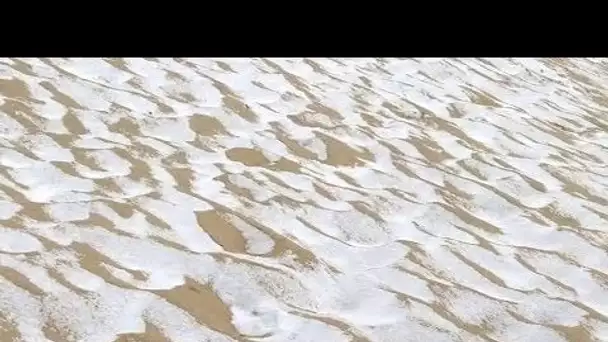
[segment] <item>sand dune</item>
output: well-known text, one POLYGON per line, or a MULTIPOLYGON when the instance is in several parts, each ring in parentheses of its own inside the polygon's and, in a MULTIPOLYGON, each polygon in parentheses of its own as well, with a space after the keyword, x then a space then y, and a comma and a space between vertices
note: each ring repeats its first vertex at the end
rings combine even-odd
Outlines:
POLYGON ((600 59, 136 59, 23 59, 0 59, 0 341, 174 341, 178 342, 227 341, 285 342, 290 341, 548 341, 608 341, 608 61, 600 59))

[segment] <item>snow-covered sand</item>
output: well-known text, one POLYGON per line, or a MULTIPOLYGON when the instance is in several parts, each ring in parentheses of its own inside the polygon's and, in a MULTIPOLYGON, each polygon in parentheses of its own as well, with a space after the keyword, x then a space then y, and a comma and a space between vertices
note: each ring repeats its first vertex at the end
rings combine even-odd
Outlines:
POLYGON ((608 341, 608 61, 597 59, 9 59, 1 59, 0 70, 0 341, 257 341, 262 342, 312 341, 552 341, 608 341))

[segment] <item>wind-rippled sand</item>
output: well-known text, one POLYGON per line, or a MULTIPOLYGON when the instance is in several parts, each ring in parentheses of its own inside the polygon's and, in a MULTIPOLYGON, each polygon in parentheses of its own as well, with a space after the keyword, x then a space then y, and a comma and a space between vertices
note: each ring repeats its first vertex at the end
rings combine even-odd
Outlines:
POLYGON ((1 59, 0 68, 0 341, 80 341, 84 342, 141 341, 337 341, 493 341, 608 341, 608 60, 541 59, 407 59, 1 59))

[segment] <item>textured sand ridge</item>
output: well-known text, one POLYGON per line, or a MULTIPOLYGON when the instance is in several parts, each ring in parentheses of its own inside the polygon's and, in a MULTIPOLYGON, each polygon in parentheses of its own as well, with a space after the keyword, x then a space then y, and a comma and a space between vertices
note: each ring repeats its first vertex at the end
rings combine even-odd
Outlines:
POLYGON ((260 342, 315 341, 534 341, 608 341, 608 60, 594 59, 0 59, 0 341, 80 341, 84 342, 143 341, 255 341, 260 342))

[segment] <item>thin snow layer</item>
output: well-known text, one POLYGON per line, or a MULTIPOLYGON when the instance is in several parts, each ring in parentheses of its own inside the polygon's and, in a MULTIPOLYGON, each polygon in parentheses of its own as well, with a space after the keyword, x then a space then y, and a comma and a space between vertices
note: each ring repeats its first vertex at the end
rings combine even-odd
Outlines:
POLYGON ((156 334, 171 341, 488 341, 565 341, 606 340, 608 328, 608 60, 595 59, 26 59, 0 61, 0 308, 0 339, 20 341, 63 341, 112 342, 123 334, 156 334))

